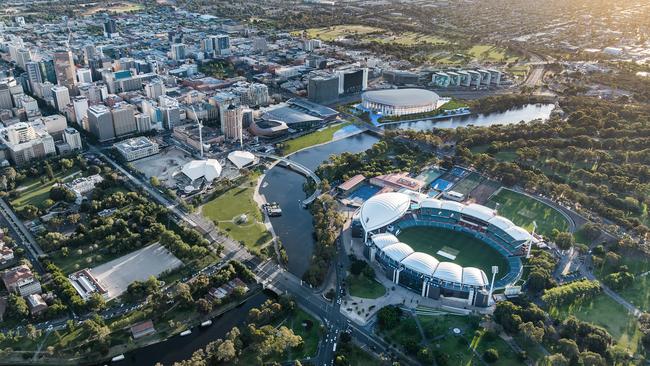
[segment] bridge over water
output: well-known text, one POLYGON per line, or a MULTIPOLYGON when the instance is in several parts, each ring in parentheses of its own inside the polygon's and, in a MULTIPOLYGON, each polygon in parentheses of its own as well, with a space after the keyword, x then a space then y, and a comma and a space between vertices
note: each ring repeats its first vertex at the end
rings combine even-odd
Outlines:
POLYGON ((278 162, 282 162, 286 167, 295 171, 307 177, 312 179, 315 183, 316 189, 311 196, 302 201, 302 205, 305 207, 312 203, 316 198, 320 196, 321 192, 320 185, 321 187, 321 179, 313 171, 301 164, 284 157, 279 156, 271 154, 258 153, 257 155, 262 158, 274 160, 278 162))

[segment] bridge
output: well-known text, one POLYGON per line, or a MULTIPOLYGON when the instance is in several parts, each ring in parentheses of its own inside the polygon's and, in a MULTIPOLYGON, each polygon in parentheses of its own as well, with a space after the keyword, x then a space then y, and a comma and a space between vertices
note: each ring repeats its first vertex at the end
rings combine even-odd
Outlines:
POLYGON ((281 162, 286 165, 286 167, 295 171, 307 177, 312 179, 315 183, 316 189, 311 196, 302 201, 303 208, 312 203, 316 198, 320 196, 321 192, 320 185, 321 187, 321 179, 313 171, 301 164, 284 157, 279 156, 271 154, 258 153, 258 157, 274 160, 277 162, 281 162))

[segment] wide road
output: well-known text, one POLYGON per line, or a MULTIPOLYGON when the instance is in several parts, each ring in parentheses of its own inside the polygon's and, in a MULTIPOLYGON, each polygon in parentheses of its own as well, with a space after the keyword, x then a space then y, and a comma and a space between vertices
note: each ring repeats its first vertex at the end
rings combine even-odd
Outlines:
POLYGON ((9 233, 17 245, 21 245, 26 249, 26 253, 33 266, 41 275, 45 273, 45 271, 39 259, 44 253, 29 230, 25 227, 23 223, 3 199, 0 199, 0 215, 10 231, 9 233))

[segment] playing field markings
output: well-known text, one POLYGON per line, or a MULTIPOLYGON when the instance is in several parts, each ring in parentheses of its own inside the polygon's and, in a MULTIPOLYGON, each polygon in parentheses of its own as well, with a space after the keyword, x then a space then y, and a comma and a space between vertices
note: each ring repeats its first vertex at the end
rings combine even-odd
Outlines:
POLYGON ((523 217, 525 217, 529 219, 534 219, 536 216, 534 212, 526 208, 523 208, 517 212, 517 214, 523 217))
POLYGON ((445 246, 443 248, 439 250, 436 254, 451 260, 455 260, 459 252, 458 250, 445 246))

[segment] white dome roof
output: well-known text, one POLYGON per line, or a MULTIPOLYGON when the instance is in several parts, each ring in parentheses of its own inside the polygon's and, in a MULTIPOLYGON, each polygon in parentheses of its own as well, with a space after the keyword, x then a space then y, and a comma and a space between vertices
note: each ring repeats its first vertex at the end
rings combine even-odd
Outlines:
POLYGON ((414 252, 412 248, 406 244, 400 242, 390 245, 389 245, 382 249, 385 255, 397 262, 401 262, 405 258, 414 252))
POLYGON ((410 206, 410 200, 409 196, 401 193, 391 192, 376 195, 367 200, 362 206, 360 211, 361 217, 361 223, 366 232, 380 228, 390 224, 404 215, 410 206))
POLYGON ((442 200, 441 203, 441 209, 448 210, 456 212, 461 212, 465 205, 461 203, 453 201, 446 200, 442 200))
POLYGON ((491 209, 485 206, 480 205, 472 203, 466 206, 462 209, 462 213, 479 219, 485 221, 487 221, 495 216, 495 212, 491 209))
POLYGON ((459 265, 451 262, 440 262, 437 267, 434 273, 434 277, 440 278, 440 280, 458 283, 462 283, 463 268, 459 265))
POLYGON ((477 268, 473 267, 463 267, 462 282, 464 285, 477 286, 486 286, 488 283, 488 279, 485 273, 481 270, 477 268))
POLYGON ((442 202, 442 201, 437 199, 431 198, 422 201, 420 205, 421 208, 432 208, 437 209, 441 208, 442 202))
POLYGON ((251 163, 255 160, 255 156, 251 153, 247 151, 234 151, 228 154, 228 159, 239 169, 251 163))
POLYGON ((402 260, 401 264, 405 267, 419 273, 429 275, 433 275, 439 262, 436 258, 428 254, 420 252, 414 252, 403 260, 402 260))
POLYGON ((399 242, 399 239, 394 235, 390 233, 379 233, 381 234, 376 234, 371 237, 371 238, 373 242, 379 249, 383 249, 385 247, 399 242))
POLYGON ((184 174, 193 181, 202 177, 204 177, 209 183, 220 176, 222 171, 222 167, 218 161, 214 159, 208 159, 206 160, 194 160, 187 163, 182 167, 182 173, 184 174))
POLYGON ((502 230, 505 231, 509 228, 516 225, 513 222, 506 218, 501 216, 496 216, 491 219, 488 222, 493 225, 502 230))

